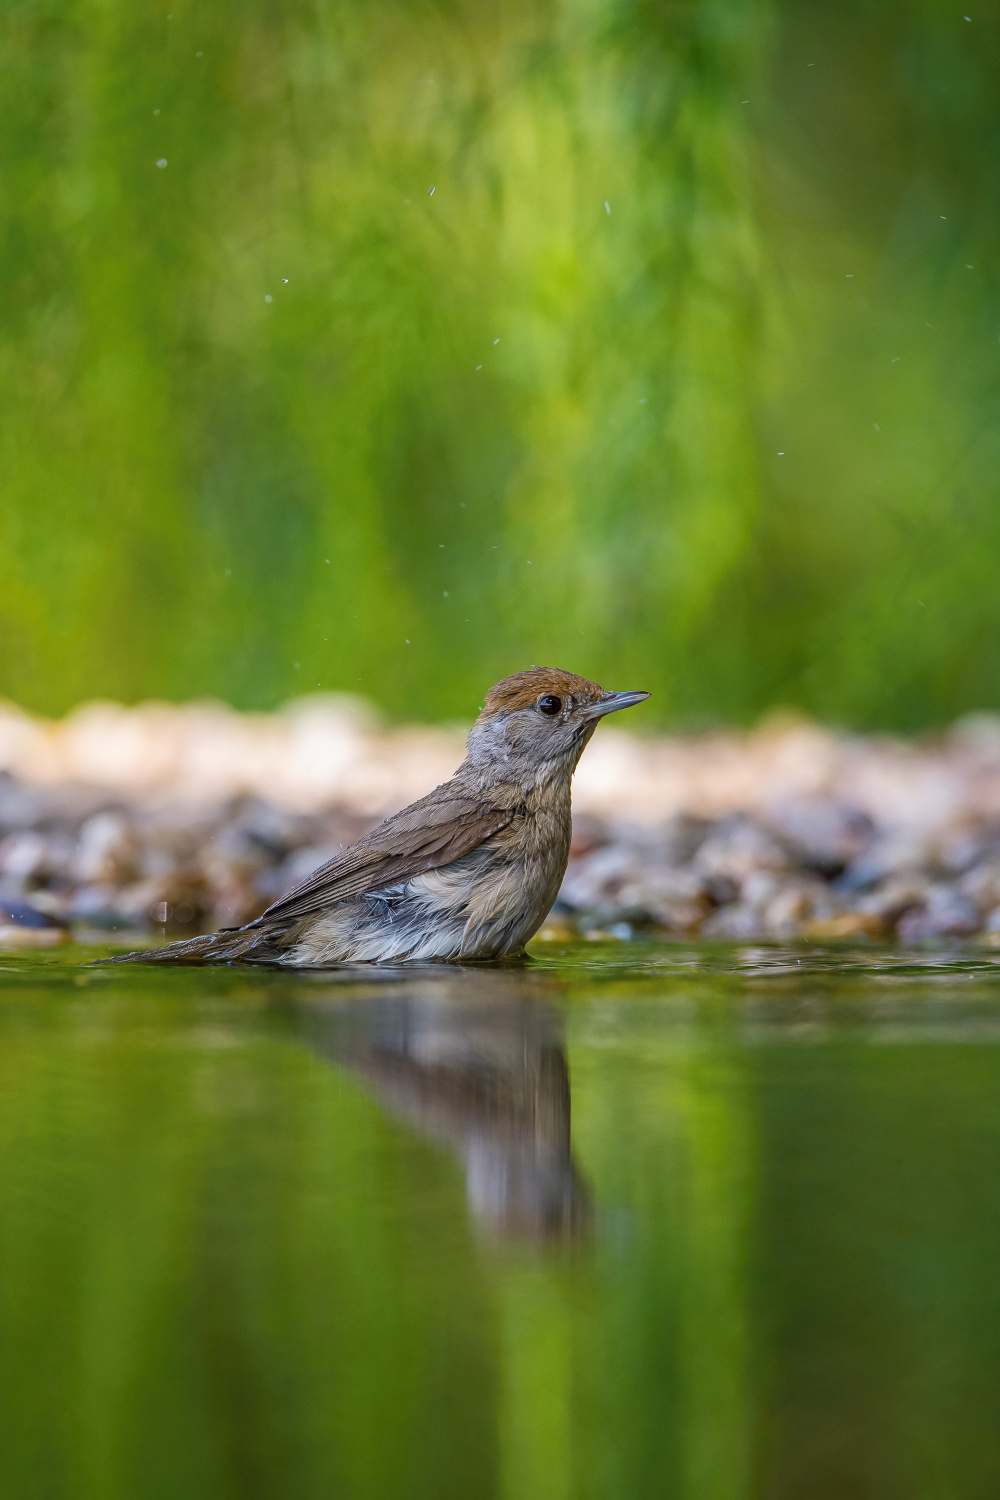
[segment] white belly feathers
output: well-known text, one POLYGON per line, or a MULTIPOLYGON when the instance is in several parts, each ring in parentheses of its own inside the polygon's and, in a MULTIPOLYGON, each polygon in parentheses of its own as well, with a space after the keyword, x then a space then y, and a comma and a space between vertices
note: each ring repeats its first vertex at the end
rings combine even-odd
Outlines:
POLYGON ((550 859, 513 860, 484 845, 452 864, 414 877, 400 885, 352 898, 317 916, 280 961, 297 966, 326 965, 339 962, 382 962, 466 958, 492 958, 519 951, 541 923, 557 893, 563 870, 550 859))

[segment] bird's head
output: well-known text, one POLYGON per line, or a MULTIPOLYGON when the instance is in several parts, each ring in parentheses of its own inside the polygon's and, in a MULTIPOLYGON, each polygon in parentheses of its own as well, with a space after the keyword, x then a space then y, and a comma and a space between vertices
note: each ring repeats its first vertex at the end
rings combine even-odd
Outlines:
POLYGON ((611 692, 571 672, 554 668, 534 667, 504 678, 490 690, 468 740, 468 760, 474 769, 486 776, 521 779, 527 784, 560 772, 571 774, 601 717, 643 701, 651 695, 644 691, 611 692))

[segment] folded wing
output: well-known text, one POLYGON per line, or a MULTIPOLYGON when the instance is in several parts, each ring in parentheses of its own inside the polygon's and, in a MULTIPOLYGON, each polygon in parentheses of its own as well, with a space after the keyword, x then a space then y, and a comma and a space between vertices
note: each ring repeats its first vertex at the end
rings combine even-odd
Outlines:
POLYGON ((251 926, 270 925, 274 919, 293 919, 318 912, 343 899, 397 884, 421 873, 453 863, 509 824, 515 815, 511 809, 487 804, 457 787, 446 784, 377 827, 310 875, 303 883, 273 905, 251 926))

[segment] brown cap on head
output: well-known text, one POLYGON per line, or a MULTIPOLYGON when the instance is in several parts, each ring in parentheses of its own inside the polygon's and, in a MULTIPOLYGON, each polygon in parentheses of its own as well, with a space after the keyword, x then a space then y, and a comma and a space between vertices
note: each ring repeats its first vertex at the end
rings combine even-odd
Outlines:
POLYGON ((605 696, 604 689, 598 685, 573 673, 560 669, 544 667, 533 667, 528 670, 515 673, 503 679, 488 691, 480 716, 480 720, 497 713, 510 712, 529 707, 543 694, 553 694, 563 698, 571 697, 578 703, 596 703, 605 696))

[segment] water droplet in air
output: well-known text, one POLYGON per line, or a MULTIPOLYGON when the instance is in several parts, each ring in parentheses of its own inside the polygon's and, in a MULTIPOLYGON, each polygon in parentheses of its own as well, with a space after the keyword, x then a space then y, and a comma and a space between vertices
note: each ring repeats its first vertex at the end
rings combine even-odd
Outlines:
POLYGON ((153 111, 154 116, 159 116, 161 112, 158 108, 153 111))
POLYGON ((475 367, 477 371, 481 370, 483 368, 482 364, 480 364, 475 367))
POLYGON ((203 56, 203 52, 198 50, 195 54, 196 57, 199 58, 203 56))
POLYGON ((605 200, 603 206, 606 214, 610 215, 611 211, 609 200, 605 200))
POLYGON ((427 194, 429 197, 434 195, 436 189, 434 185, 433 185, 428 188, 428 192, 427 194))
POLYGON ((498 345, 500 341, 499 338, 497 338, 493 340, 493 344, 494 346, 498 345))
POLYGON ((157 160, 156 164, 157 168, 163 169, 167 167, 168 163, 167 159, 162 158, 157 160))
POLYGON ((273 298, 271 294, 265 294, 264 298, 264 302, 268 304, 273 303, 273 298))

